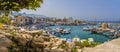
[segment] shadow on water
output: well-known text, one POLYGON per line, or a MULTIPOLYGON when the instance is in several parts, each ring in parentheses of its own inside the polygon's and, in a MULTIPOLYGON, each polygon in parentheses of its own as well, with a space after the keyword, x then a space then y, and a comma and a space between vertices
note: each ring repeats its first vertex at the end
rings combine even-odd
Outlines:
POLYGON ((96 35, 103 36, 112 40, 113 39, 118 38, 116 36, 112 35, 105 35, 101 33, 92 33, 89 35, 96 35))

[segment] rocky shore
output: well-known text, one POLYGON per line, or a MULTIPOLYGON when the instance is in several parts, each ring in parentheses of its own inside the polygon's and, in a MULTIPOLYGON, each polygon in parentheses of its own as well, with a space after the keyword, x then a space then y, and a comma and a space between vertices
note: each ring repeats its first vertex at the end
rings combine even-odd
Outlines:
MULTIPOLYGON (((21 30, 17 27, 4 25, 1 29, 0 27, 0 52, 81 52, 81 48, 85 46, 83 46, 78 43, 82 43, 80 42, 75 42, 77 43, 73 42, 66 42, 66 41, 55 36, 51 34, 47 33, 46 32, 45 30, 31 31, 27 31, 27 30, 25 31, 21 30)), ((88 46, 89 48, 89 45, 88 46)))

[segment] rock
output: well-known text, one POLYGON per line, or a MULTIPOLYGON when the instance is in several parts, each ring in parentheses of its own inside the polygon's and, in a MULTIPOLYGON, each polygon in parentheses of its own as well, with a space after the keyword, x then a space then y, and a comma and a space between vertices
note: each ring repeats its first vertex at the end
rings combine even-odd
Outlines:
POLYGON ((44 48, 44 52, 50 52, 50 48, 44 48))
POLYGON ((45 52, 41 50, 43 49, 37 48, 36 47, 36 52, 45 52))
POLYGON ((44 39, 43 39, 39 37, 35 37, 33 38, 31 43, 32 47, 39 47, 43 48, 45 46, 44 43, 44 39))
POLYGON ((10 39, 11 36, 12 38, 12 35, 8 33, 2 32, 0 32, 0 34, 1 34, 6 37, 10 39))
POLYGON ((0 47, 0 52, 8 52, 8 48, 4 47, 0 47))
POLYGON ((0 35, 0 47, 8 47, 12 45, 12 41, 3 35, 0 35))
POLYGON ((81 49, 77 49, 78 52, 79 52, 83 51, 81 49))
POLYGON ((120 32, 119 32, 115 35, 118 37, 120 37, 120 32))
POLYGON ((49 42, 44 42, 45 46, 50 46, 51 43, 49 42))
POLYGON ((27 40, 25 38, 21 37, 16 37, 16 42, 17 40, 18 45, 23 46, 25 46, 27 42, 27 40))
POLYGON ((23 46, 25 46, 28 41, 32 39, 32 36, 30 35, 24 34, 19 35, 15 36, 16 41, 18 41, 18 45, 23 46))
POLYGON ((14 48, 10 51, 15 52, 20 52, 23 51, 18 48, 14 48))
POLYGON ((66 52, 62 49, 51 49, 51 51, 49 52, 66 52))
POLYGON ((27 51, 28 52, 34 52, 36 51, 32 48, 28 48, 27 51))
POLYGON ((32 36, 27 34, 21 34, 22 37, 28 40, 33 38, 32 37, 32 36))
POLYGON ((43 33, 43 36, 45 36, 49 37, 51 35, 47 33, 43 33))
POLYGON ((39 36, 43 39, 45 39, 43 40, 49 42, 50 41, 50 37, 46 36, 39 36))
POLYGON ((44 40, 49 42, 50 40, 50 38, 48 37, 44 37, 44 40))

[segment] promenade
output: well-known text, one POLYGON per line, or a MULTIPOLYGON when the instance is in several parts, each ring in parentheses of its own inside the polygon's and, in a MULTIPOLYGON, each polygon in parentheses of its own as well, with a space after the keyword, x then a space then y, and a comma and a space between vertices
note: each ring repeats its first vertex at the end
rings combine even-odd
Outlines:
POLYGON ((118 38, 113 40, 112 40, 108 42, 106 42, 93 48, 85 48, 83 52, 120 52, 120 38, 118 38))

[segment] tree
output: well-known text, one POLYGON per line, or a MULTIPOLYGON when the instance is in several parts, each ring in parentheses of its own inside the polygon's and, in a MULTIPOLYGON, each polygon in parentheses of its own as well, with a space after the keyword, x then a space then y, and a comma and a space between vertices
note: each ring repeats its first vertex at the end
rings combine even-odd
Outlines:
POLYGON ((8 16, 2 15, 4 16, 0 17, 0 23, 9 24, 10 24, 11 18, 12 17, 8 16))
POLYGON ((0 28, 2 28, 2 23, 0 23, 0 28))
POLYGON ((31 9, 35 10, 36 8, 40 7, 43 2, 43 0, 0 0, 0 12, 9 13, 11 12, 9 11, 20 11, 22 9, 31 9))

